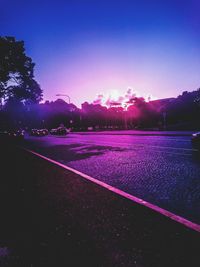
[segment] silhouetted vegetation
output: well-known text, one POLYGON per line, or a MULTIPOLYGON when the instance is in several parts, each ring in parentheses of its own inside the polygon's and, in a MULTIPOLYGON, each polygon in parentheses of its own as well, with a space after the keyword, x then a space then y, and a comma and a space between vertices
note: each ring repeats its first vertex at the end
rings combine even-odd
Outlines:
POLYGON ((26 55, 23 41, 18 41, 13 37, 0 37, 0 96, 1 112, 1 116, 0 120, 1 126, 8 127, 17 127, 25 122, 27 106, 32 105, 38 103, 42 100, 42 91, 39 85, 34 78, 34 68, 35 64, 33 63, 31 58, 26 55))
POLYGON ((157 100, 146 102, 141 98, 135 98, 125 111, 122 107, 112 107, 108 108, 99 104, 95 104, 83 103, 81 109, 77 108, 74 104, 67 104, 64 100, 60 99, 51 102, 47 101, 45 103, 24 105, 24 104, 17 102, 13 102, 9 107, 5 103, 1 111, 1 124, 5 128, 10 128, 14 126, 16 128, 47 128, 49 129, 57 127, 63 123, 66 127, 76 131, 92 130, 121 129, 131 129, 174 130, 191 130, 200 128, 200 89, 192 92, 185 92, 176 98, 157 100))
POLYGON ((172 128, 177 127, 180 129, 186 129, 184 128, 191 129, 200 128, 200 89, 197 90, 192 92, 183 91, 182 95, 181 95, 176 98, 166 106, 167 117, 167 121, 170 129, 174 129, 172 128))
POLYGON ((24 43, 23 41, 16 41, 14 37, 0 37, 0 98, 2 102, 9 104, 9 101, 13 102, 33 103, 37 103, 42 100, 42 91, 40 87, 34 78, 34 64, 31 58, 26 56, 25 52, 24 43))
POLYGON ((1 129, 14 128, 23 128, 27 129, 36 128, 46 128, 50 129, 63 124, 68 128, 79 131, 91 129, 95 130, 118 129, 142 129, 173 130, 189 130, 200 128, 200 89, 192 92, 184 92, 176 98, 161 99, 147 102, 141 97, 134 96, 127 101, 125 109, 118 103, 110 103, 109 108, 97 102, 90 104, 87 102, 83 103, 81 109, 77 108, 74 104, 67 104, 64 100, 60 99, 51 102, 39 103, 42 99, 42 90, 34 78, 34 64, 31 58, 26 56, 23 41, 17 41, 12 37, 0 37, 0 98, 1 102, 0 119, 1 129))

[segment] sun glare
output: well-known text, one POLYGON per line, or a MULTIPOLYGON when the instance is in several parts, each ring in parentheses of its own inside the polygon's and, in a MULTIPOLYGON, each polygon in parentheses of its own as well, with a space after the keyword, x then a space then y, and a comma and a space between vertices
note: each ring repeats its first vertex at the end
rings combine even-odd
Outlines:
POLYGON ((114 101, 118 101, 118 100, 120 96, 120 95, 119 91, 115 89, 116 90, 111 90, 110 94, 110 98, 114 101))

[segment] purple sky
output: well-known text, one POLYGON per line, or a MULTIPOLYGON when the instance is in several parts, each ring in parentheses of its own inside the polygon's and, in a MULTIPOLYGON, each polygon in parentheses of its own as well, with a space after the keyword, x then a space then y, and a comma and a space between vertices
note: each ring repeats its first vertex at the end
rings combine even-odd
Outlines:
POLYGON ((147 97, 151 95, 155 98, 173 97, 185 90, 191 91, 200 87, 200 37, 199 33, 200 23, 200 5, 197 0, 173 0, 163 1, 150 0, 98 1, 83 0, 65 1, 25 1, 3 0, 1 4, 2 15, 0 21, 1 35, 12 35, 19 39, 24 40, 28 55, 36 62, 36 78, 44 91, 44 100, 55 100, 57 92, 70 95, 72 102, 79 106, 84 101, 92 102, 100 93, 106 97, 110 95, 125 95, 128 88, 132 88, 138 95, 147 97))

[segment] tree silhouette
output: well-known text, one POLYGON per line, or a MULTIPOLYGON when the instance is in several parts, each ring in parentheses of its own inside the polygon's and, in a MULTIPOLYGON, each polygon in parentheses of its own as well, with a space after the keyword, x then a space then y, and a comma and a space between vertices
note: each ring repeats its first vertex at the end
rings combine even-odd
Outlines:
POLYGON ((37 103, 42 99, 42 91, 39 85, 34 78, 34 67, 35 65, 30 57, 26 56, 25 52, 24 43, 23 41, 16 41, 14 37, 0 37, 0 96, 1 102, 6 102, 11 99, 14 99, 18 101, 26 103, 26 102, 37 103))

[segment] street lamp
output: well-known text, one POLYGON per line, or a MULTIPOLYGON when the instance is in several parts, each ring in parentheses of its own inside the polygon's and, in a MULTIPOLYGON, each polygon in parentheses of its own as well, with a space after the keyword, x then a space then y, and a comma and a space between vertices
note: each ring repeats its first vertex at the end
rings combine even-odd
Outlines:
MULTIPOLYGON (((69 95, 65 94, 56 94, 56 96, 63 96, 68 98, 69 103, 70 105, 70 99, 69 95)), ((71 126, 69 127, 72 127, 73 121, 71 118, 70 123, 71 126)), ((72 109, 70 109, 70 112, 72 112, 72 109)), ((70 117, 71 117, 71 116, 70 115, 70 117)))
POLYGON ((164 130, 166 130, 166 116, 167 114, 165 110, 163 113, 163 122, 164 130))
POLYGON ((124 118, 125 128, 127 131, 127 105, 128 107, 127 103, 124 107, 124 118))

